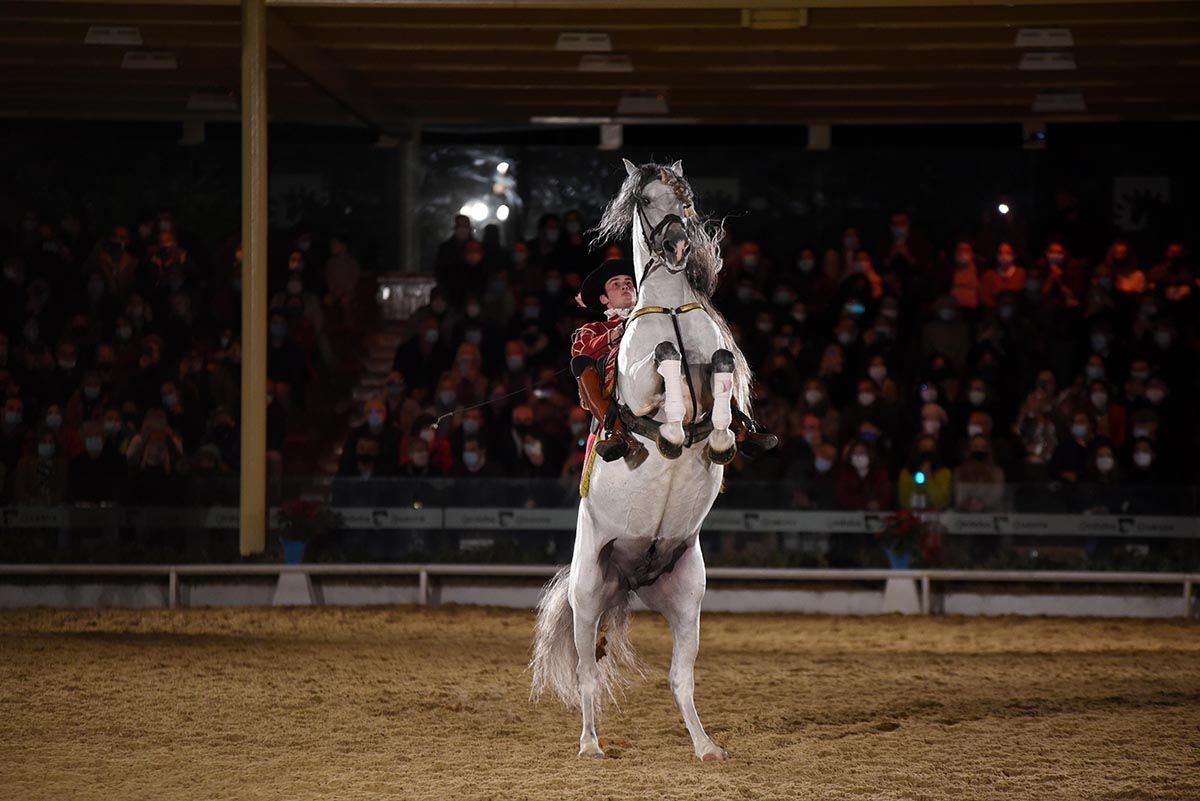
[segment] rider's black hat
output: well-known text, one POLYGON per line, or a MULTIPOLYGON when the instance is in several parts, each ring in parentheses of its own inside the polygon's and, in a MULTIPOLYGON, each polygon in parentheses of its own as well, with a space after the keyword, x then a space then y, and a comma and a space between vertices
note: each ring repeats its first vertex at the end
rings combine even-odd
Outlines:
POLYGON ((591 272, 583 279, 578 297, 579 304, 590 310, 601 312, 605 310, 600 301, 600 295, 605 294, 605 284, 613 277, 624 275, 630 276, 637 283, 632 263, 624 259, 608 259, 602 265, 591 272))

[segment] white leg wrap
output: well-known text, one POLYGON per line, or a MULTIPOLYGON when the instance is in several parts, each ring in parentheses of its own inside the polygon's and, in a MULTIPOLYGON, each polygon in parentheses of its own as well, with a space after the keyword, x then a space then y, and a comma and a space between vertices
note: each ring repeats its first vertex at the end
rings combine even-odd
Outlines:
POLYGON ((681 361, 675 360, 662 362, 658 365, 657 370, 664 380, 665 399, 664 404, 664 410, 667 422, 683 422, 685 411, 682 389, 681 361))
POLYGON ((713 378, 713 407, 711 419, 715 430, 728 429, 732 421, 731 403, 733 384, 733 373, 714 373, 713 378))

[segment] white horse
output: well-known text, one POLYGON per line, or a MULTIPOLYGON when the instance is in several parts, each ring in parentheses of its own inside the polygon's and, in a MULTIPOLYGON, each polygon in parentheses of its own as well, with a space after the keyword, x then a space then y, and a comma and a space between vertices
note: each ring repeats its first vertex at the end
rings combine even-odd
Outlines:
POLYGON ((632 431, 649 446, 621 461, 590 460, 585 468, 572 564, 552 578, 541 597, 531 666, 535 699, 548 689, 569 706, 581 706, 580 756, 604 757, 594 724, 600 701, 621 685, 621 668, 641 671, 628 639, 628 606, 633 594, 667 618, 673 633, 673 652, 668 681, 699 759, 720 760, 728 756, 705 732, 693 701, 694 665, 698 650, 700 609, 705 590, 705 569, 698 536, 702 523, 719 492, 725 464, 732 459, 736 445, 730 427, 732 398, 748 414, 750 372, 724 321, 708 301, 720 268, 717 227, 698 220, 681 164, 637 166, 626 160, 627 178, 598 225, 598 243, 632 234, 639 298, 620 344, 617 390, 632 431))

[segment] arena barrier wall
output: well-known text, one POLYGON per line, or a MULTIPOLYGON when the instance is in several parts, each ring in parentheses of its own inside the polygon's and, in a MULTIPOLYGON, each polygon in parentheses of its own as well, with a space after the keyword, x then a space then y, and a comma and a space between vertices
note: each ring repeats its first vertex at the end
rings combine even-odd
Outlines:
MULTIPOLYGON (((229 565, 0 565, 0 608, 48 607, 94 607, 175 608, 182 606, 353 605, 388 603, 461 603, 533 608, 541 584, 559 568, 549 565, 392 564, 233 564, 229 565)), ((718 568, 708 569, 709 588, 704 607, 709 611, 753 612, 758 611, 858 614, 904 611, 923 614, 1024 614, 1132 617, 1193 617, 1195 612, 1194 593, 1200 574, 1081 571, 895 570, 858 569, 718 568), (1038 594, 1001 592, 979 588, 997 584, 1020 585, 1182 587, 1182 595, 1156 593, 1123 595, 1099 592, 1038 594), (912 587, 914 608, 888 608, 888 594, 912 587), (970 592, 948 590, 954 584, 973 584, 970 592), (861 586, 883 582, 884 589, 863 590, 861 586), (830 589, 839 583, 852 585, 847 589, 830 589)))

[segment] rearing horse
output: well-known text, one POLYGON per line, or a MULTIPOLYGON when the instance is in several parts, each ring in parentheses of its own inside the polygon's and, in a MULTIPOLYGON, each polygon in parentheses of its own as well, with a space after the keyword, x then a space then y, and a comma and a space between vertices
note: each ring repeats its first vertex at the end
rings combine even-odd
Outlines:
POLYGON ((604 757, 594 725, 602 695, 612 695, 621 682, 621 668, 641 670, 628 638, 628 606, 633 593, 668 620, 674 641, 669 683, 698 756, 705 761, 728 756, 705 732, 693 701, 694 665, 698 650, 700 609, 705 590, 705 568, 699 544, 700 528, 720 489, 724 465, 732 459, 737 445, 730 429, 732 400, 748 414, 750 371, 723 319, 709 301, 720 269, 717 226, 700 221, 680 163, 637 165, 625 160, 627 178, 600 221, 596 245, 631 234, 639 300, 629 317, 618 355, 617 393, 631 431, 650 446, 623 460, 606 462, 590 458, 584 469, 573 560, 548 583, 540 601, 531 666, 535 699, 548 689, 569 706, 581 706, 580 756, 604 757))

